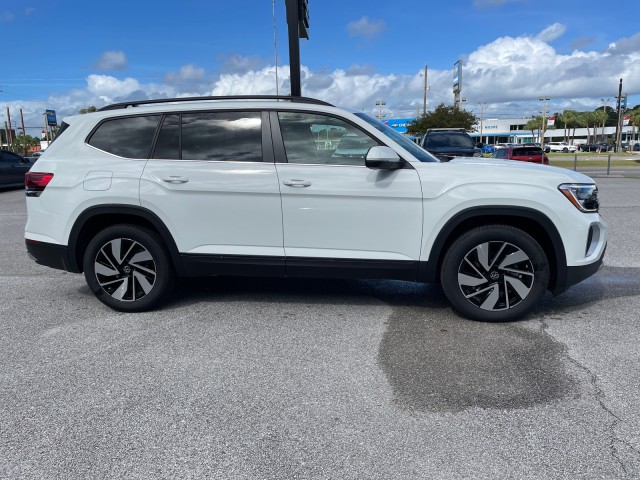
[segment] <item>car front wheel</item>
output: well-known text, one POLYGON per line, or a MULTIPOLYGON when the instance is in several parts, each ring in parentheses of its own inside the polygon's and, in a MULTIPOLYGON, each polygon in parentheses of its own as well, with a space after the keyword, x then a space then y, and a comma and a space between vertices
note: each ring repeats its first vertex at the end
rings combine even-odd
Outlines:
POLYGON ((158 305, 166 296, 173 286, 175 275, 166 250, 159 236, 154 232, 146 228, 132 225, 115 225, 102 230, 90 241, 85 252, 83 263, 85 278, 89 287, 100 301, 112 308, 120 311, 135 312, 148 310, 158 305))
POLYGON ((522 317, 531 311, 539 302, 547 288, 549 281, 549 267, 547 258, 541 246, 527 233, 517 228, 505 225, 490 225, 472 229, 456 239, 446 253, 441 267, 441 282, 445 293, 455 310, 464 316, 474 320, 490 322, 499 322, 512 321, 522 317))

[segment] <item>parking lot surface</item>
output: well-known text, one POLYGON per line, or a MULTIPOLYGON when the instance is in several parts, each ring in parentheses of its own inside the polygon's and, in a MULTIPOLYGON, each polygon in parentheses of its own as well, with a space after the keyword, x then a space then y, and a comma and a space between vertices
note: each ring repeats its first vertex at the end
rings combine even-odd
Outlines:
POLYGON ((85 286, 84 277, 38 266, 27 257, 22 234, 26 219, 24 192, 17 190, 0 192, 0 478, 164 478, 277 479, 300 478, 372 479, 407 478, 628 479, 640 477, 640 321, 640 233, 640 179, 598 178, 602 215, 609 225, 611 237, 603 269, 557 298, 547 296, 537 310, 523 321, 506 324, 481 324, 456 317, 437 286, 387 281, 277 280, 248 278, 190 280, 182 283, 165 309, 141 314, 120 314, 99 303, 85 286))

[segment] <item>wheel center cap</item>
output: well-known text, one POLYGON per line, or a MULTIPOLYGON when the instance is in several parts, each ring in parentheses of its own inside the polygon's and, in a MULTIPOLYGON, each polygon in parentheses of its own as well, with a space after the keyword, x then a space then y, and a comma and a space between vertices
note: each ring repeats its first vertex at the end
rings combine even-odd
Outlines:
POLYGON ((498 271, 495 270, 491 272, 489 276, 491 280, 493 280, 495 281, 499 279, 500 275, 498 271))
POLYGON ((128 275, 130 274, 132 270, 130 266, 129 267, 128 265, 123 267, 123 272, 128 275))

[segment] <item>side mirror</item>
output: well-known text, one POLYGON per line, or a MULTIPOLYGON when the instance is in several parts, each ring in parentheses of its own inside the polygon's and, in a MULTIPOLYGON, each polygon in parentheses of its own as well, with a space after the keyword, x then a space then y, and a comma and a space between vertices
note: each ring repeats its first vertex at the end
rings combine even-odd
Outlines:
POLYGON ((476 147, 479 148, 483 148, 483 146, 484 146, 482 142, 478 142, 477 144, 476 142, 476 147))
POLYGON ((369 149, 365 159, 365 167, 372 169, 385 169, 389 170, 398 169, 402 167, 402 161, 395 151, 388 147, 384 146, 376 146, 369 149))

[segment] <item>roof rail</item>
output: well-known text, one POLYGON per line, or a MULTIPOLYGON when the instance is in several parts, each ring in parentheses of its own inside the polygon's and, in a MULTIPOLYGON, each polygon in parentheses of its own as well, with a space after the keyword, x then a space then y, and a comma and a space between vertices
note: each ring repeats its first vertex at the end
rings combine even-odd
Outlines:
POLYGON ((116 103, 97 109, 101 111, 123 109, 143 105, 147 105, 165 103, 170 103, 187 102, 208 100, 211 101, 236 100, 279 100, 329 106, 333 105, 318 99, 307 97, 299 97, 275 95, 237 95, 235 96, 209 96, 187 97, 160 99, 156 99, 136 101, 116 103))

